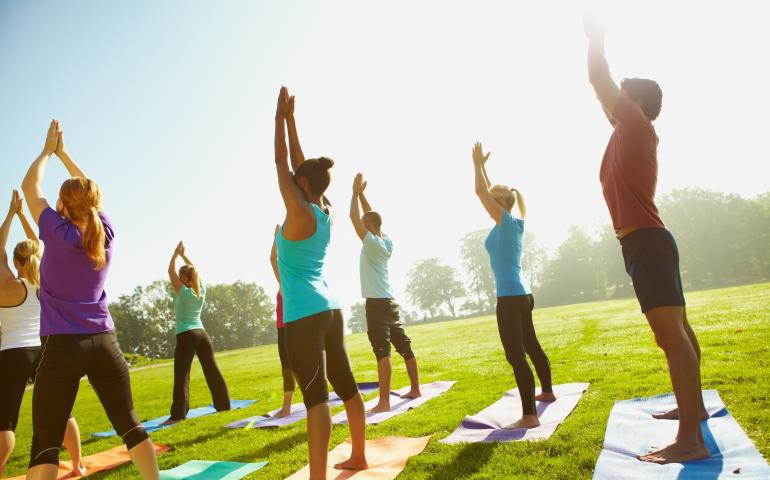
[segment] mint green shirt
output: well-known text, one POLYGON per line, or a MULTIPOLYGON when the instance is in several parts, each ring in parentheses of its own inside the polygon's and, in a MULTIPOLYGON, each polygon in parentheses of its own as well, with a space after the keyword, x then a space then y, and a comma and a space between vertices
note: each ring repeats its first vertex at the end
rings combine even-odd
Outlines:
POLYGON ((174 305, 176 321, 176 335, 194 329, 204 329, 201 319, 201 314, 205 301, 206 290, 205 285, 201 285, 201 294, 198 298, 190 287, 183 285, 174 298, 174 305))
POLYGON ((393 242, 383 233, 382 237, 375 235, 371 232, 368 232, 363 239, 363 244, 360 256, 360 275, 362 296, 365 298, 378 299, 390 299, 394 298, 389 281, 388 262, 392 254, 393 248, 393 242))

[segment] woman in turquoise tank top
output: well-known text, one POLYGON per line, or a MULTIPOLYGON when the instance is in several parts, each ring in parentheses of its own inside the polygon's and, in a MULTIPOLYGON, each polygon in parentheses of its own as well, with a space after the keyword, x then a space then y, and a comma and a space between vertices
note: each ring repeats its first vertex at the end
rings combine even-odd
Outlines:
POLYGON ((334 466, 339 469, 361 470, 368 468, 364 451, 365 437, 364 404, 351 369, 344 342, 344 325, 340 304, 332 294, 322 273, 330 240, 332 218, 330 206, 324 195, 331 181, 330 170, 334 161, 325 157, 305 160, 299 142, 294 115, 294 96, 290 97, 286 87, 281 87, 275 117, 275 159, 279 186, 286 211, 286 218, 276 237, 279 270, 283 300, 283 318, 285 325, 285 347, 291 369, 303 394, 304 402, 308 412, 308 431, 310 478, 326 479, 327 457, 332 427, 331 412, 328 403, 327 379, 344 402, 352 438, 352 454, 348 460, 334 466), (289 137, 289 152, 285 140, 287 126, 289 137), (288 158, 290 150, 291 166, 288 158))
POLYGON ((487 175, 485 166, 490 154, 483 155, 481 143, 476 143, 472 154, 474 165, 476 194, 487 212, 496 223, 485 242, 496 283, 497 301, 496 311, 499 333, 507 359, 513 369, 522 404, 522 418, 504 428, 523 429, 538 427, 540 423, 537 414, 536 401, 551 402, 555 401, 551 383, 551 373, 549 361, 536 336, 532 318, 534 299, 528 286, 521 277, 521 260, 526 209, 523 198, 517 190, 501 185, 492 185, 487 175), (543 391, 536 396, 534 377, 527 361, 527 355, 533 363, 543 391), (514 218, 511 211, 517 203, 522 218, 514 218))
POLYGON ((217 411, 230 410, 230 400, 226 382, 215 360, 213 344, 205 330, 200 317, 205 302, 206 288, 201 280, 197 269, 187 257, 183 243, 179 242, 169 264, 168 271, 170 282, 175 293, 174 302, 176 329, 176 342, 174 358, 174 378, 173 397, 170 415, 165 424, 175 423, 185 419, 189 409, 189 392, 190 372, 193 358, 197 355, 213 400, 213 404, 217 411), (179 256, 186 263, 176 272, 176 261, 179 256))

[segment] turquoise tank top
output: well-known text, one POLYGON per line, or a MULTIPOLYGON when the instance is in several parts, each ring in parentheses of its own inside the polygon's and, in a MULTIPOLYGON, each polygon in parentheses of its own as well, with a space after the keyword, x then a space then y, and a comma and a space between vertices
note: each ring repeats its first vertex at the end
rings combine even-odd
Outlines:
POLYGON ((531 289, 521 277, 521 261, 523 246, 524 220, 515 218, 508 212, 504 210, 501 223, 491 230, 485 242, 485 247, 489 255, 492 270, 495 278, 497 297, 527 295, 531 293, 531 289))
POLYGON ((315 204, 311 203, 316 221, 316 231, 306 239, 298 241, 287 240, 283 234, 283 225, 279 230, 276 243, 283 300, 283 321, 289 323, 322 312, 341 308, 341 304, 331 292, 323 275, 323 269, 330 241, 332 217, 324 212, 315 204))
POLYGON ((205 285, 201 284, 200 297, 196 296, 191 288, 183 284, 174 298, 174 303, 176 327, 176 335, 194 329, 204 329, 201 319, 201 313, 205 302, 206 290, 205 285))

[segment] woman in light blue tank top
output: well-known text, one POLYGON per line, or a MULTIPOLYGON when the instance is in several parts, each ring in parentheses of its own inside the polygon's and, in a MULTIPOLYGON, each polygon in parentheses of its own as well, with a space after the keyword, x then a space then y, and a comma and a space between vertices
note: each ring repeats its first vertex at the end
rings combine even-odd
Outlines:
POLYGON ((344 402, 352 438, 352 454, 348 460, 336 465, 337 468, 359 470, 367 468, 364 446, 365 442, 364 404, 351 369, 344 342, 344 325, 340 304, 331 291, 322 273, 329 245, 333 218, 330 206, 324 194, 331 181, 330 170, 335 162, 325 157, 305 160, 299 142, 294 115, 294 96, 290 97, 286 88, 281 87, 275 118, 275 158, 278 182, 286 212, 286 218, 276 237, 279 270, 283 300, 283 318, 285 325, 285 348, 291 369, 303 394, 303 399, 308 412, 308 435, 311 478, 326 478, 327 456, 332 426, 328 395, 327 379, 344 402), (288 152, 285 139, 287 126, 290 144, 288 152), (291 154, 291 166, 289 162, 289 150, 291 154))
POLYGON ((487 175, 485 165, 490 153, 483 155, 481 143, 476 143, 473 152, 476 194, 487 212, 496 223, 485 242, 485 247, 489 254, 491 266, 495 278, 497 293, 497 323, 506 358, 513 368, 522 403, 522 418, 506 427, 510 429, 524 429, 538 427, 540 423, 537 416, 536 401, 551 402, 555 400, 551 383, 551 373, 549 361, 536 336, 532 318, 534 300, 529 287, 521 276, 521 259, 523 247, 524 221, 526 210, 523 197, 517 190, 501 185, 492 185, 487 175), (536 396, 534 377, 527 361, 527 354, 533 363, 543 391, 536 396), (521 218, 514 218, 511 211, 517 203, 521 218))

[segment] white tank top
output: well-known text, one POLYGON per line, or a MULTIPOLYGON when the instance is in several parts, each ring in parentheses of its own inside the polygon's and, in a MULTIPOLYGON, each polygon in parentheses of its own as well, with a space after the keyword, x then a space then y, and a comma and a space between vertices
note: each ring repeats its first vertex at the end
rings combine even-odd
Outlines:
POLYGON ((26 297, 22 304, 12 307, 0 307, 0 331, 2 335, 0 342, 0 351, 16 348, 40 347, 40 305, 36 290, 27 280, 22 278, 21 280, 26 290, 26 297))

